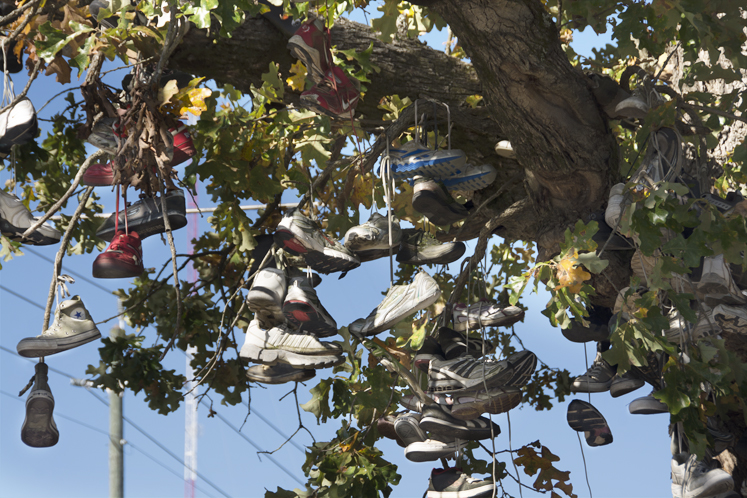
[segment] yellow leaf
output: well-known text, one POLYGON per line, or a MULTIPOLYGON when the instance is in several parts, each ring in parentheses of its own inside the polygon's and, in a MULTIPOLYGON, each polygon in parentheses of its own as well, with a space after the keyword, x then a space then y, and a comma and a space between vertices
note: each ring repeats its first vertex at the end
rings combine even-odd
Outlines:
POLYGON ((304 91, 307 70, 301 61, 298 61, 292 65, 290 69, 291 76, 286 79, 287 84, 295 91, 300 92, 304 91))
POLYGON ((581 266, 577 266, 573 260, 568 258, 563 258, 557 266, 556 273, 559 284, 556 290, 559 288, 568 287, 569 291, 573 293, 578 293, 581 289, 583 282, 591 278, 591 274, 585 271, 581 266))

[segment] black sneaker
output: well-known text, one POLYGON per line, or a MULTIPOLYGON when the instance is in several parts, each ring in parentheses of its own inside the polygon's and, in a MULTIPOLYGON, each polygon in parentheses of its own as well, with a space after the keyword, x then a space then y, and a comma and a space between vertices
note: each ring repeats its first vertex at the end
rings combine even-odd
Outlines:
POLYGON ((608 340, 610 335, 609 322, 612 317, 612 313, 608 308, 594 307, 590 307, 588 321, 590 327, 584 327, 580 322, 573 320, 569 329, 562 329, 562 333, 566 339, 572 342, 580 343, 591 342, 599 342, 608 340))
POLYGON ((50 447, 56 445, 59 439, 59 433, 53 418, 54 398, 48 384, 48 367, 46 363, 36 363, 35 368, 36 375, 34 385, 26 401, 26 416, 21 429, 21 440, 27 445, 33 447, 50 447))
POLYGON ((476 389, 503 386, 514 377, 513 367, 509 364, 508 360, 497 361, 487 360, 478 360, 470 356, 464 356, 449 360, 434 360, 430 361, 428 388, 428 393, 453 393, 476 389))
POLYGON ((443 351, 443 356, 448 360, 456 358, 466 353, 471 356, 478 359, 486 354, 490 354, 495 348, 489 341, 485 342, 483 353, 483 342, 482 338, 470 335, 469 339, 463 334, 447 327, 440 327, 438 333, 438 341, 443 351))
POLYGON ((459 420, 451 415, 451 407, 446 405, 430 404, 423 407, 423 412, 420 424, 420 428, 425 431, 429 431, 435 434, 461 439, 470 440, 478 440, 487 439, 500 434, 500 427, 483 416, 473 420, 459 420))
POLYGON ((442 244, 437 241, 433 236, 420 229, 404 229, 402 232, 402 241, 396 258, 399 263, 413 265, 436 264, 448 264, 457 260, 463 255, 466 249, 464 243, 460 242, 450 242, 442 244))
POLYGON ((455 395, 455 401, 451 409, 452 416, 461 420, 471 420, 477 418, 483 413, 500 414, 508 411, 514 408, 520 404, 523 395, 518 387, 496 387, 488 390, 481 390, 455 395))
POLYGON ((597 251, 601 250, 603 246, 606 251, 616 251, 635 250, 635 246, 632 240, 628 239, 617 233, 613 233, 611 227, 605 222, 605 211, 598 211, 591 214, 585 221, 587 223, 591 221, 597 221, 598 225, 598 230, 591 238, 598 244, 597 251))
POLYGON ((579 400, 572 400, 568 407, 567 418, 569 426, 574 430, 578 432, 584 432, 588 446, 600 446, 609 444, 614 440, 610 429, 604 417, 594 406, 587 402, 579 400))
POLYGON ((429 487, 427 493, 427 498, 479 498, 491 496, 495 490, 495 484, 491 476, 485 479, 477 479, 467 475, 457 468, 450 468, 448 469, 433 469, 429 482, 429 487))
MULTIPOLYGON (((126 209, 126 213, 129 230, 137 232, 141 239, 165 232, 163 216, 161 209, 161 199, 146 197, 135 202, 126 209)), ((172 231, 182 228, 187 225, 185 197, 183 190, 174 190, 166 193, 166 200, 167 212, 172 231)), ((115 214, 113 214, 97 229, 97 236, 107 241, 111 241, 115 234, 115 214)), ((119 212, 119 226, 121 230, 125 227, 125 209, 119 212)))
POLYGON ((435 359, 444 360, 444 353, 438 341, 432 336, 425 337, 425 339, 421 347, 414 356, 414 365, 427 374, 430 362, 435 359))
POLYGON ((289 382, 303 382, 312 379, 315 375, 315 369, 307 369, 295 368, 286 364, 279 363, 271 366, 267 365, 255 365, 248 368, 246 374, 248 380, 259 383, 270 384, 281 384, 289 382))
POLYGON ((420 177, 414 177, 415 183, 413 190, 412 205, 414 210, 426 216, 431 223, 441 226, 450 225, 466 218, 469 214, 469 209, 453 200, 440 184, 430 178, 420 177))
MULTIPOLYGON (((6 42, 5 49, 1 63, 0 69, 7 69, 7 72, 11 74, 19 73, 23 68, 23 57, 22 52, 19 59, 14 52, 17 45, 17 40, 9 43, 6 42)), ((8 14, 0 13, 3 17, 8 14)))

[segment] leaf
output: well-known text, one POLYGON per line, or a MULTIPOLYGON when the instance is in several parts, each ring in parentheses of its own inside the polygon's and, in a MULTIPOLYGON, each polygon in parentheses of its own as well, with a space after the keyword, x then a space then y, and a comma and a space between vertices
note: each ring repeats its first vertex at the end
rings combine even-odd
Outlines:
POLYGON ((48 76, 52 74, 56 74, 56 80, 58 83, 65 84, 70 83, 70 79, 71 69, 67 62, 60 56, 56 56, 48 65, 45 74, 48 76))
POLYGON ((305 89, 306 75, 307 69, 300 60, 295 63, 291 65, 291 69, 290 70, 291 76, 286 79, 286 83, 290 86, 293 91, 301 92, 305 89))
POLYGON ((586 253, 583 253, 577 256, 576 260, 595 274, 599 274, 609 265, 609 261, 601 259, 596 252, 590 252, 586 253))
POLYGON ((583 282, 590 279, 591 275, 580 267, 576 265, 573 259, 565 258, 558 263, 556 269, 556 273, 559 285, 554 289, 557 290, 564 287, 568 287, 569 291, 573 293, 580 293, 583 282))
POLYGON ((159 88, 158 92, 158 96, 159 106, 162 106, 166 104, 171 100, 173 96, 180 92, 177 83, 177 81, 172 79, 168 81, 164 87, 159 88))

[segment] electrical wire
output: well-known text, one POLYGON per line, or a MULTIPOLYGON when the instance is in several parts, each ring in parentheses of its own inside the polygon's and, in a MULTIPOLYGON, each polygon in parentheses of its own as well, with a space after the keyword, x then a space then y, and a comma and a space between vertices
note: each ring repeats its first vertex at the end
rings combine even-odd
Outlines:
MULTIPOLYGON (((251 407, 251 414, 255 415, 259 418, 274 430, 286 440, 300 451, 304 455, 306 454, 305 450, 299 444, 295 442, 288 436, 284 433, 268 419, 261 414, 255 408, 251 407)), ((249 408, 249 404, 242 400, 242 404, 243 404, 249 408)))
MULTIPOLYGON (((113 291, 105 287, 95 281, 76 272, 64 266, 61 267, 65 272, 70 274, 81 280, 94 286, 112 295, 113 291)), ((35 251, 28 247, 24 247, 24 251, 32 254, 53 264, 54 264, 54 260, 35 251)))

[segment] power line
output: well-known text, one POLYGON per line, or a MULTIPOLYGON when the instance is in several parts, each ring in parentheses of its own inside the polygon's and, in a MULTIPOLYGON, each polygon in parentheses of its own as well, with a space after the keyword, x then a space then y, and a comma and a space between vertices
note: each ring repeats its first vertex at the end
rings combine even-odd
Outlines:
POLYGON ((27 302, 32 305, 37 307, 43 310, 45 310, 45 308, 36 302, 20 294, 16 292, 1 285, 0 284, 0 289, 1 289, 27 302))
MULTIPOLYGON (((90 284, 108 293, 113 293, 113 291, 103 286, 97 282, 74 271, 64 266, 61 268, 66 272, 85 282, 90 284)), ((53 264, 56 262, 54 260, 35 251, 28 247, 24 247, 24 251, 28 252, 53 264)))
MULTIPOLYGON (((279 434, 283 437, 291 444, 299 450, 302 454, 306 454, 305 450, 297 443, 284 433, 278 428, 269 420, 258 412, 255 408, 251 408, 251 413, 255 415, 259 418, 279 434)), ((242 400, 242 403, 249 408, 249 404, 242 400)))

